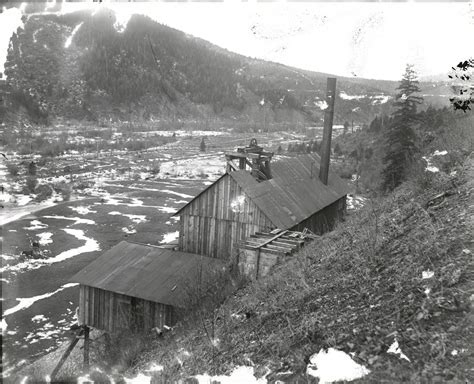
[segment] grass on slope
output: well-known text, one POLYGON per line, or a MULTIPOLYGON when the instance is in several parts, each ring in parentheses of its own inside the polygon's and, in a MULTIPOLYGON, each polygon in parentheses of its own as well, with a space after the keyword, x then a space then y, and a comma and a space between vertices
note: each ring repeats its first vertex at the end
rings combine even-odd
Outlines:
POLYGON ((465 166, 452 177, 439 173, 428 180, 423 175, 415 182, 408 182, 384 200, 373 202, 356 215, 350 217, 334 231, 316 240, 275 270, 273 274, 239 291, 216 310, 206 310, 204 318, 184 322, 163 338, 152 342, 136 363, 134 370, 142 370, 152 362, 164 365, 164 369, 156 379, 167 382, 206 372, 213 374, 229 372, 236 365, 254 365, 262 375, 271 368, 270 380, 307 380, 305 370, 309 357, 323 348, 333 347, 353 354, 353 359, 372 370, 361 382, 474 382, 472 341, 474 337, 470 306, 473 297, 472 236, 469 220, 472 216, 473 161, 469 158, 465 166), (396 339, 409 361, 386 352, 396 339))

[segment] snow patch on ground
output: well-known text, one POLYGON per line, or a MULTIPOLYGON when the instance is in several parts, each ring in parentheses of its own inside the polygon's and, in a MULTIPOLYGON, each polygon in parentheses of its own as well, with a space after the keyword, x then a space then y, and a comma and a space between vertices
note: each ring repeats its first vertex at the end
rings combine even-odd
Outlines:
POLYGON ((234 369, 228 376, 224 375, 215 376, 211 376, 205 373, 200 375, 192 376, 197 380, 199 384, 207 384, 217 382, 223 384, 237 384, 241 383, 250 384, 266 384, 267 382, 266 376, 259 379, 257 379, 254 374, 254 368, 249 366, 241 366, 234 369))
POLYGON ((51 238, 54 235, 50 232, 46 232, 38 234, 35 236, 39 237, 39 241, 40 245, 45 245, 49 244, 53 242, 51 238))
POLYGON ((161 192, 162 192, 175 195, 184 198, 193 198, 193 196, 187 194, 175 192, 176 191, 166 190, 161 190, 161 192))
POLYGON ((24 206, 27 204, 32 201, 32 197, 29 195, 20 195, 16 197, 16 202, 18 206, 24 206))
POLYGON ((127 205, 131 207, 143 206, 143 201, 136 198, 132 198, 131 200, 132 200, 130 204, 127 205))
POLYGON ((340 98, 344 100, 358 100, 363 99, 368 96, 364 95, 349 95, 342 91, 339 94, 340 98))
POLYGON ((16 298, 16 301, 20 302, 15 306, 6 310, 3 314, 2 319, 2 335, 6 330, 8 325, 5 320, 6 317, 21 310, 27 309, 28 308, 38 301, 52 296, 59 292, 63 291, 65 289, 79 285, 77 283, 69 283, 62 286, 55 291, 32 297, 26 298, 16 298))
POLYGON ((83 230, 65 228, 64 231, 80 240, 85 241, 85 244, 77 248, 74 248, 63 252, 54 257, 43 259, 31 259, 14 265, 10 265, 0 268, 0 273, 9 272, 32 270, 40 268, 43 266, 60 262, 83 253, 91 252, 100 250, 100 246, 98 242, 92 238, 86 237, 83 230))
POLYGON ((163 371, 163 366, 155 363, 152 363, 148 369, 144 371, 149 372, 158 372, 163 371))
POLYGON ((176 208, 168 207, 157 207, 158 210, 166 213, 173 213, 177 212, 177 209, 176 208))
POLYGON ((34 322, 39 322, 46 321, 47 319, 44 315, 40 314, 35 316, 31 319, 34 322))
POLYGON ((85 215, 91 213, 97 213, 97 211, 92 210, 91 211, 90 206, 80 206, 76 207, 68 207, 72 210, 76 212, 81 215, 85 215))
MULTIPOLYGON (((191 130, 193 131, 183 130, 170 131, 168 130, 156 130, 154 131, 148 131, 136 132, 141 134, 152 135, 167 136, 167 137, 175 135, 177 137, 183 137, 189 136, 196 137, 209 136, 207 137, 214 136, 222 136, 229 135, 229 132, 221 131, 213 131, 191 130)), ((168 155, 164 154, 166 156, 168 155)))
POLYGON ((147 221, 146 216, 147 215, 141 215, 125 214, 117 211, 113 211, 108 213, 110 215, 119 215, 127 217, 131 220, 136 224, 139 224, 147 221))
POLYGON ((70 258, 83 253, 86 253, 100 250, 99 243, 94 239, 86 237, 83 230, 75 229, 63 229, 65 232, 75 237, 79 240, 85 241, 85 244, 83 246, 76 248, 63 252, 55 257, 47 259, 41 261, 47 264, 51 264, 63 261, 70 258))
POLYGON ((213 180, 216 179, 224 173, 225 169, 225 164, 224 157, 219 153, 215 154, 200 154, 189 158, 163 162, 160 167, 159 177, 163 178, 198 179, 208 178, 213 180))
POLYGON ((322 350, 318 353, 311 356, 310 361, 307 367, 307 374, 314 377, 318 377, 321 384, 326 383, 331 383, 337 381, 347 380, 348 381, 357 379, 365 376, 370 372, 367 368, 355 362, 349 355, 342 351, 337 350, 333 348, 330 348, 326 351, 322 350))
POLYGON ((174 232, 168 233, 167 233, 163 235, 163 240, 159 243, 163 244, 172 242, 177 239, 179 238, 179 231, 174 232))
POLYGON ((367 199, 361 196, 348 194, 347 197, 346 202, 348 211, 349 210, 356 210, 360 209, 364 206, 366 205, 367 199))
POLYGON ((427 172, 428 171, 434 173, 438 173, 440 171, 438 167, 434 166, 428 166, 425 168, 427 172))
POLYGON ((373 96, 369 97, 372 99, 372 105, 383 104, 387 103, 391 98, 391 96, 385 95, 375 95, 377 96, 373 96))
POLYGON ((448 154, 449 153, 445 150, 442 151, 436 150, 432 155, 428 156, 423 156, 422 158, 427 164, 425 170, 429 172, 436 173, 440 172, 439 168, 433 164, 433 157, 438 156, 444 156, 448 154))
POLYGON ((422 274, 422 279, 429 279, 433 277, 434 277, 434 273, 435 272, 427 270, 429 271, 423 271, 422 274))
POLYGON ((397 339, 394 340, 394 341, 387 351, 387 353, 390 353, 398 355, 402 359, 408 360, 406 361, 410 362, 410 360, 401 350, 397 339))
POLYGON ((151 383, 151 377, 143 374, 141 373, 139 373, 136 377, 132 378, 123 378, 125 383, 128 384, 147 384, 151 383))
POLYGON ((133 234, 137 232, 137 230, 132 227, 122 227, 122 229, 121 229, 124 233, 129 234, 133 234))
POLYGON ((47 228, 48 226, 49 225, 45 224, 38 220, 34 220, 30 222, 30 226, 29 227, 25 227, 22 229, 29 230, 38 230, 47 228))
POLYGON ((71 225, 86 224, 92 225, 96 224, 95 221, 89 219, 85 219, 77 217, 69 217, 53 215, 49 215, 51 216, 43 216, 44 218, 53 219, 57 219, 74 221, 75 222, 71 225))
POLYGON ((326 110, 328 107, 328 105, 326 101, 324 100, 317 100, 319 101, 315 101, 314 104, 322 110, 326 110))

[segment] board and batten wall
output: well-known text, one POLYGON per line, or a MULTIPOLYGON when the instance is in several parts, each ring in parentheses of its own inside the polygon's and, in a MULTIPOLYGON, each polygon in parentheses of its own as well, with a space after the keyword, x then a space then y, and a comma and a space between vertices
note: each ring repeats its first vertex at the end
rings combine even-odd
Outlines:
POLYGON ((172 306, 141 299, 84 285, 80 285, 79 306, 79 325, 87 325, 92 327, 110 332, 115 332, 126 329, 131 329, 135 331, 146 331, 152 328, 157 327, 161 329, 164 325, 171 326, 176 322, 175 311, 172 306))
POLYGON ((241 274, 252 280, 264 277, 268 275, 273 267, 281 262, 285 258, 285 254, 279 252, 263 251, 259 249, 240 249, 238 265, 241 274))
POLYGON ((231 176, 227 174, 206 190, 180 212, 180 226, 179 251, 194 253, 216 258, 228 260, 232 257, 238 242, 259 231, 268 231, 276 228, 273 224, 244 192, 231 176), (232 203, 242 196, 246 199, 237 211, 232 209, 232 203))

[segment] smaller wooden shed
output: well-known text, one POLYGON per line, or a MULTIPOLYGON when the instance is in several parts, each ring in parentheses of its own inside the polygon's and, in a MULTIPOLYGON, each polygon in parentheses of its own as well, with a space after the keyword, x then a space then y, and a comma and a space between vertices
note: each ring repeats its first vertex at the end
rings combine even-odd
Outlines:
POLYGON ((75 275, 71 280, 80 284, 79 310, 79 325, 85 325, 110 332, 115 332, 124 329, 131 329, 138 332, 145 331, 155 327, 172 326, 177 320, 177 309, 186 307, 190 299, 189 295, 196 291, 196 287, 212 281, 216 275, 225 271, 225 264, 220 260, 199 255, 176 251, 159 247, 122 241, 99 257, 75 275))

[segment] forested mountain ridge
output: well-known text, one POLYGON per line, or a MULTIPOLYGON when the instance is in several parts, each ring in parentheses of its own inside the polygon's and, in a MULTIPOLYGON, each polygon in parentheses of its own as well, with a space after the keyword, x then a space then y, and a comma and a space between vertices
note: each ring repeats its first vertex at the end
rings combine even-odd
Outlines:
MULTIPOLYGON (((326 74, 304 71, 235 54, 203 40, 160 24, 143 15, 132 15, 125 28, 118 23, 113 12, 105 9, 98 12, 84 11, 66 14, 31 14, 23 18, 24 24, 11 39, 5 70, 7 96, 7 108, 2 112, 14 122, 15 111, 24 110, 34 122, 49 123, 58 117, 98 121, 103 119, 134 120, 217 117, 258 121, 262 119, 262 108, 268 121, 279 122, 320 121, 323 117, 326 74)), ((396 83, 339 78, 336 123, 354 119, 359 123, 367 123, 375 115, 387 111, 391 104, 390 93, 396 83)))

